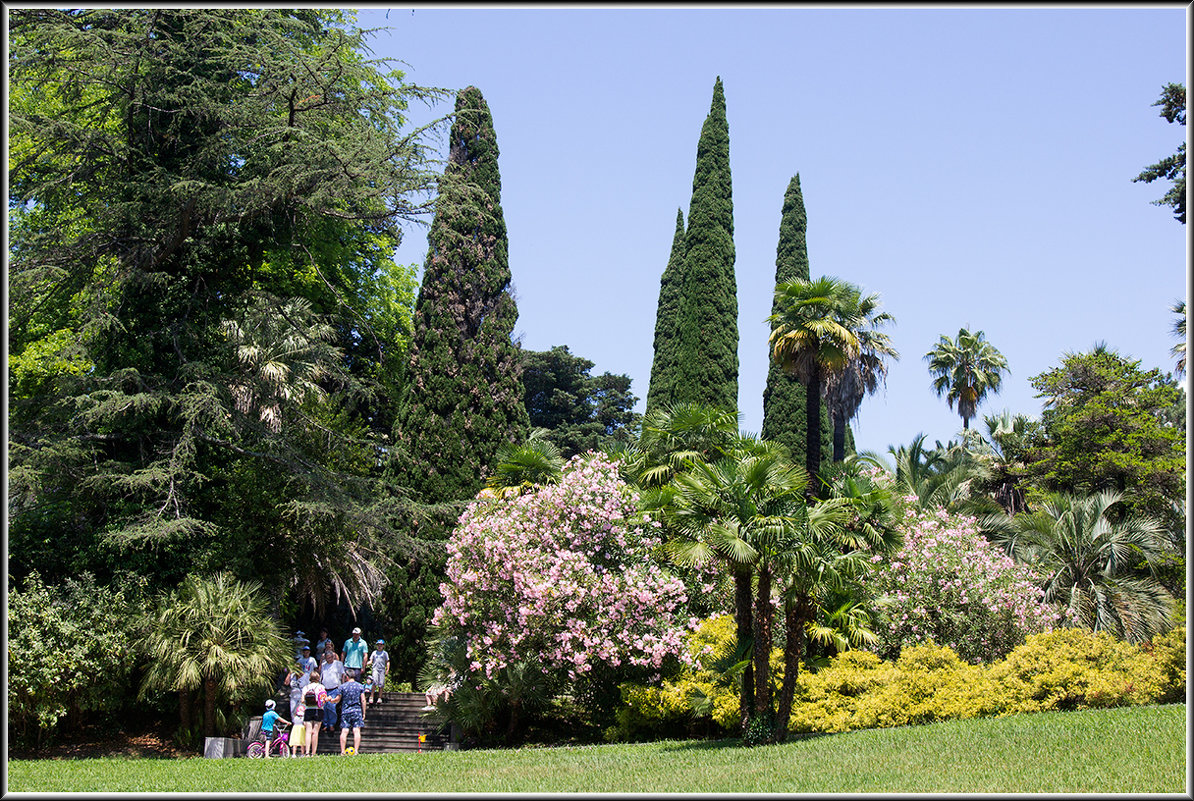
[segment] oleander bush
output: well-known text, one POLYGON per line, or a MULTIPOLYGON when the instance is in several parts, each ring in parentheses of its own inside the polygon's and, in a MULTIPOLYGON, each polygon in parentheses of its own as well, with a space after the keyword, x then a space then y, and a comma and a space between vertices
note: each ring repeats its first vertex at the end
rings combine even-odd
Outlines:
POLYGON ((908 507, 899 525, 905 539, 901 548, 889 556, 874 556, 869 589, 885 599, 886 621, 875 627, 880 639, 878 654, 893 660, 908 646, 932 643, 948 646, 968 663, 989 663, 1004 656, 1032 634, 1049 630, 1059 623, 1060 614, 1045 602, 1038 576, 1027 566, 1018 564, 982 536, 975 518, 948 513, 944 509, 926 510, 908 507))

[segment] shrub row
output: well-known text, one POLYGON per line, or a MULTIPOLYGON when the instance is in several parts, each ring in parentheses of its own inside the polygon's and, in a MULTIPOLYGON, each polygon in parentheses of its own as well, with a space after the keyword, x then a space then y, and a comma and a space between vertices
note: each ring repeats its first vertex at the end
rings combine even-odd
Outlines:
MULTIPOLYGON (((791 732, 833 732, 929 723, 937 721, 1055 710, 1067 710, 1174 702, 1185 698, 1185 626, 1179 626, 1139 648, 1106 635, 1068 627, 1033 635, 1004 658, 988 666, 965 663, 952 649, 932 643, 906 647, 895 661, 886 661, 868 651, 849 651, 837 655, 817 673, 801 672, 789 727, 791 732)), ((736 733, 738 722, 737 683, 699 663, 658 688, 622 685, 623 708, 618 713, 618 725, 606 732, 607 739, 646 739, 702 730, 702 723, 719 735, 736 733)))

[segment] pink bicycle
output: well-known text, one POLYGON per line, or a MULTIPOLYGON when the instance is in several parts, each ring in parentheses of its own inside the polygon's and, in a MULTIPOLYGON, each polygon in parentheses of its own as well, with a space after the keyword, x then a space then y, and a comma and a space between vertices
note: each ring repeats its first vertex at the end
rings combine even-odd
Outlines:
POLYGON ((287 735, 279 725, 275 731, 274 738, 267 753, 266 744, 259 740, 252 743, 247 747, 246 751, 248 758, 263 758, 275 756, 287 757, 291 754, 287 735))

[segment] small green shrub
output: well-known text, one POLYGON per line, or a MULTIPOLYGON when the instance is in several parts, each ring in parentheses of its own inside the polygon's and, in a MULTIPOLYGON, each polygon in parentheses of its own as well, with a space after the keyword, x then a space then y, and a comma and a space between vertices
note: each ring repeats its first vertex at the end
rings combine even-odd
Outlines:
POLYGON ((1155 703, 1166 695, 1166 675, 1161 663, 1142 649, 1121 641, 1104 632, 1091 633, 1077 628, 1063 628, 1033 636, 990 669, 991 679, 1003 687, 1007 694, 1005 711, 1009 713, 1080 709, 1155 703))

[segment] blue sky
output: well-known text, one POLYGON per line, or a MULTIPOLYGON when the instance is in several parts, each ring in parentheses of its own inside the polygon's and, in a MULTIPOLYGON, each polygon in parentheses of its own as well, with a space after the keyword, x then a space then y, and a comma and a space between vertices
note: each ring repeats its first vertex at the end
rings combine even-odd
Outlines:
MULTIPOLYGON (((1028 379, 1101 341, 1150 367, 1173 368, 1170 304, 1187 296, 1187 233, 1168 207, 1150 205, 1169 185, 1131 182, 1142 168, 1175 151, 1186 129, 1164 121, 1153 106, 1166 82, 1187 83, 1186 7, 1166 6, 1025 8, 697 7, 366 8, 357 15, 361 27, 390 26, 370 40, 376 56, 402 59, 408 81, 456 90, 474 84, 490 105, 501 152, 502 195, 522 346, 539 351, 561 344, 596 363, 593 372, 628 373, 641 410, 650 376, 655 310, 679 207, 687 217, 700 127, 709 109, 715 77, 723 79, 729 124, 739 313, 739 404, 743 431, 760 431, 780 210, 788 181, 799 172, 806 207, 811 274, 836 276, 878 293, 897 324, 888 331, 902 358, 891 366, 886 389, 865 401, 854 427, 858 448, 883 452, 924 432, 930 442, 955 438, 962 420, 933 394, 923 356, 943 334, 979 328, 1007 358, 1012 372, 979 412, 1041 413, 1028 379)), ((423 265, 426 234, 413 227, 398 252, 399 262, 423 265)), ((426 121, 434 112, 417 108, 412 119, 426 121)))

